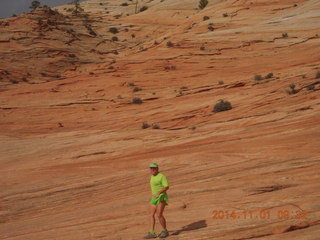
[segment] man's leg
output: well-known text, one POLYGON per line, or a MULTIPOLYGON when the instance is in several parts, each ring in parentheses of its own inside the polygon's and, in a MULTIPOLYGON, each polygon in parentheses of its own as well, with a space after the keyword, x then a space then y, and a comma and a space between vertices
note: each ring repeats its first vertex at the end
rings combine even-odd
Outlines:
POLYGON ((157 210, 157 206, 155 205, 150 204, 149 210, 150 218, 150 229, 148 230, 152 231, 153 230, 154 232, 155 226, 155 214, 157 210))
POLYGON ((165 201, 163 201, 157 206, 156 211, 157 215, 160 223, 164 230, 165 229, 166 231, 166 220, 163 215, 164 210, 166 205, 165 201))
POLYGON ((156 212, 157 208, 157 206, 155 205, 150 204, 149 209, 150 225, 150 229, 148 233, 149 234, 145 236, 144 239, 150 239, 157 238, 157 236, 154 231, 155 225, 155 218, 154 216, 156 212))

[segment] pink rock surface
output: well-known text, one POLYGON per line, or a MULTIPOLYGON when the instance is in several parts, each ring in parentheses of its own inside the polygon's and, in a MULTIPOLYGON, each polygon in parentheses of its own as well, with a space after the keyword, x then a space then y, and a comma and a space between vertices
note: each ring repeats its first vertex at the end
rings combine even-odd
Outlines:
MULTIPOLYGON (((139 1, 139 6, 150 6, 146 11, 134 15, 135 5, 131 0, 128 7, 119 6, 123 2, 92 0, 81 5, 89 15, 89 22, 69 14, 70 18, 61 15, 52 26, 53 30, 36 28, 38 18, 47 19, 46 10, 41 8, 32 13, 1 20, 0 29, 0 116, 0 173, 0 239, 17 240, 41 240, 46 239, 77 240, 100 239, 121 240, 142 239, 148 230, 149 163, 158 162, 161 171, 167 175, 170 185, 169 195, 170 203, 165 211, 171 240, 212 239, 222 240, 267 239, 319 240, 320 226, 320 163, 319 159, 320 121, 320 80, 315 76, 320 70, 320 2, 315 0, 253 1, 210 1, 205 9, 197 10, 198 1, 185 0, 139 1), (221 98, 232 103, 232 110, 215 113, 211 111, 221 98), (270 79, 254 80, 256 73, 265 76, 269 73, 274 73, 270 79), (141 128, 143 122, 159 125, 160 129, 141 128), (88 34, 84 23, 89 23, 98 36, 88 34), (143 104, 131 104, 134 97, 142 98, 143 104), (109 27, 117 27, 120 32, 115 35, 109 32, 109 27), (73 28, 74 36, 66 33, 68 25, 73 28), (290 83, 295 85, 295 93, 290 95, 290 83), (120 41, 110 42, 111 36, 117 36, 120 41), (66 44, 73 36, 78 39, 66 44), (173 43, 172 47, 166 46, 169 41, 173 43), (137 86, 141 91, 132 91, 137 86), (205 22, 203 16, 210 16, 205 22)), ((162 228, 157 225, 156 232, 162 228)), ((59 11, 65 13, 62 6, 59 11)))

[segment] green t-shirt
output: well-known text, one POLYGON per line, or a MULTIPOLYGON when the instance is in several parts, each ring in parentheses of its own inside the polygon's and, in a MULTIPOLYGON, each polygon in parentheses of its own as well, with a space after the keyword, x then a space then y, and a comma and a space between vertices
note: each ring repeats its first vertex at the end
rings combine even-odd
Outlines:
POLYGON ((161 173, 159 173, 155 176, 151 176, 150 182, 152 193, 152 195, 154 195, 164 188, 169 186, 166 176, 161 173))

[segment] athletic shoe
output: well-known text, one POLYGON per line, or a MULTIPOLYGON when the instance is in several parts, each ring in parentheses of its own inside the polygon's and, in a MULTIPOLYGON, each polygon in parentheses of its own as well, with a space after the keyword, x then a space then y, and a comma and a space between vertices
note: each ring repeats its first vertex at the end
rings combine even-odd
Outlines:
POLYGON ((154 233, 152 233, 148 232, 148 235, 145 236, 144 239, 150 239, 157 238, 157 235, 154 233))
POLYGON ((159 236, 159 238, 165 238, 169 236, 169 234, 167 230, 163 230, 159 236))

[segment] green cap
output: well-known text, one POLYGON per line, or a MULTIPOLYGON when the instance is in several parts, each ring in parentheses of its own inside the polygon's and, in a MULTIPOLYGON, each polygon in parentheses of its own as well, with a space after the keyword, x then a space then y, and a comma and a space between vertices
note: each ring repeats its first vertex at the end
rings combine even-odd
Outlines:
POLYGON ((149 165, 149 168, 157 168, 158 166, 158 164, 154 163, 153 163, 149 165))

